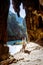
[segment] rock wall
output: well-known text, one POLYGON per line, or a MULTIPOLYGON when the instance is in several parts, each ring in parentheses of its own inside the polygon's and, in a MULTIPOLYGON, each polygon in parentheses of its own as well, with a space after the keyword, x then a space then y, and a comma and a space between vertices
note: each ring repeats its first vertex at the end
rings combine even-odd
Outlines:
POLYGON ((6 44, 7 40, 7 19, 9 8, 9 4, 10 4, 9 0, 0 0, 0 61, 3 60, 4 60, 8 57, 9 49, 6 45, 5 47, 4 44, 6 44))
POLYGON ((0 2, 0 41, 3 41, 3 43, 6 43, 7 39, 7 19, 9 8, 9 3, 10 5, 9 0, 4 1, 6 0, 2 1, 2 0, 0 2))

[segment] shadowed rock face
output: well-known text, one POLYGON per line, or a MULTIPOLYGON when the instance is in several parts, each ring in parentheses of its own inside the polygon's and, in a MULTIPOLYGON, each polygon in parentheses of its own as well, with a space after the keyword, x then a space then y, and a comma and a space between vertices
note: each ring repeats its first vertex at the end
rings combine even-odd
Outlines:
POLYGON ((4 41, 1 43, 6 43, 7 39, 7 19, 9 8, 9 4, 10 4, 9 0, 0 0, 0 41, 4 41))
POLYGON ((0 61, 7 59, 9 54, 9 48, 6 46, 3 45, 6 44, 7 40, 7 19, 9 8, 9 4, 10 4, 9 0, 0 0, 0 61))

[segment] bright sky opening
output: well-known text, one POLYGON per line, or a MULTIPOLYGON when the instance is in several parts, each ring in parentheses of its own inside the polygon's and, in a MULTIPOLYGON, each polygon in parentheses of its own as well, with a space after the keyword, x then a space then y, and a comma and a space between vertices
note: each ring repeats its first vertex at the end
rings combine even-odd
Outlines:
MULTIPOLYGON (((20 13, 19 11, 20 17, 25 18, 26 14, 25 9, 23 9, 23 4, 21 2, 20 9, 20 13)), ((16 13, 13 8, 12 1, 13 0, 10 0, 10 6, 9 11, 13 12, 15 15, 16 13)))

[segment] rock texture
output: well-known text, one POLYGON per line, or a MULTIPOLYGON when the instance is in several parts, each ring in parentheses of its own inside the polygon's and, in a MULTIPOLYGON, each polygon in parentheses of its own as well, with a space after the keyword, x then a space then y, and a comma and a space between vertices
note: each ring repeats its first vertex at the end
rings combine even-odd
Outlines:
POLYGON ((7 59, 9 56, 9 48, 6 46, 4 46, 0 44, 0 61, 7 59))
POLYGON ((11 64, 8 65, 43 65, 43 47, 40 46, 34 43, 30 42, 30 44, 27 44, 26 48, 25 49, 32 52, 28 53, 22 52, 19 52, 13 55, 15 59, 16 57, 16 60, 18 60, 16 63, 14 62, 11 64))
MULTIPOLYGON (((43 47, 41 47, 41 46, 35 43, 32 42, 29 42, 29 44, 26 45, 25 50, 27 50, 27 51, 32 51, 30 53, 25 53, 24 51, 19 51, 19 50, 22 50, 20 49, 18 50, 18 52, 15 53, 16 54, 10 55, 9 59, 6 60, 1 62, 0 64, 2 64, 2 65, 7 65, 8 64, 8 65, 43 65, 43 47)), ((14 47, 15 51, 17 51, 18 48, 16 47, 16 45, 13 46, 11 46, 11 49, 12 49, 12 47, 14 47)), ((19 47, 20 48, 20 47, 19 47)), ((10 50, 9 50, 10 51, 10 50)), ((12 52, 12 51, 11 51, 12 52)))
POLYGON ((0 61, 7 59, 8 57, 9 48, 6 46, 3 45, 6 44, 7 40, 7 20, 9 8, 9 4, 10 4, 9 0, 4 1, 6 0, 0 0, 0 61))

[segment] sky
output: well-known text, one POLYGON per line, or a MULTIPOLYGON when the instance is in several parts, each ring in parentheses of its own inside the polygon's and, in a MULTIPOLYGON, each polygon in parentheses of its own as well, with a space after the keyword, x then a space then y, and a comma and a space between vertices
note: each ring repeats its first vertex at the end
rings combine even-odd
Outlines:
MULTIPOLYGON (((25 18, 26 14, 25 9, 23 9, 23 4, 21 2, 20 9, 20 13, 19 13, 22 18, 25 18)), ((16 13, 13 8, 12 1, 13 0, 10 0, 10 6, 9 10, 15 14, 16 14, 16 13)), ((39 2, 43 7, 43 0, 39 0, 39 2)))
MULTIPOLYGON (((21 2, 20 8, 20 12, 19 13, 22 18, 25 18, 26 14, 25 9, 23 9, 23 4, 21 2)), ((9 10, 15 14, 17 14, 14 10, 13 8, 12 1, 13 0, 10 0, 10 6, 9 10)))

